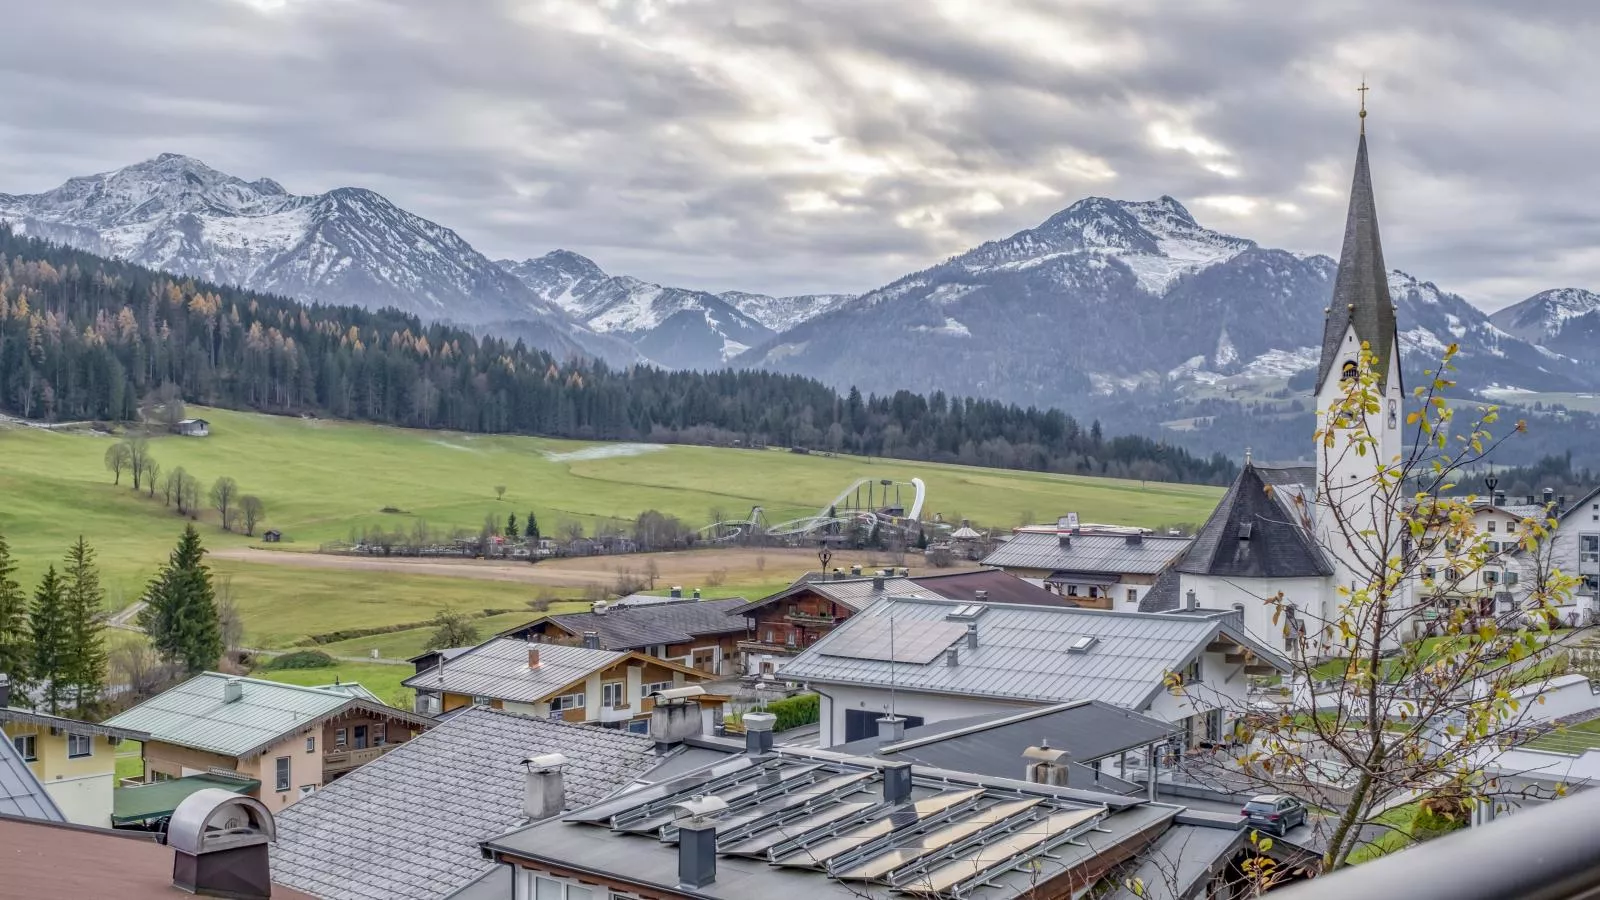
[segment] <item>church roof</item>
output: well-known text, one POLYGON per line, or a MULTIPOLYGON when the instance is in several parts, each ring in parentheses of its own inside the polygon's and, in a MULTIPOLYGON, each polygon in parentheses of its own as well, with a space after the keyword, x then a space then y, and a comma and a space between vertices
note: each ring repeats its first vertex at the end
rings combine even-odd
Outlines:
POLYGON ((1327 576, 1334 572, 1305 528, 1310 513, 1306 503, 1312 467, 1279 468, 1256 466, 1247 462, 1195 539, 1187 554, 1175 567, 1179 573, 1225 577, 1274 578, 1327 576))
POLYGON ((1367 342, 1373 352, 1380 386, 1386 387, 1391 353, 1396 345, 1397 327, 1380 240, 1364 131, 1359 141, 1343 245, 1326 323, 1317 386, 1318 393, 1330 377, 1336 377, 1344 362, 1352 356, 1341 347, 1348 326, 1353 323, 1358 341, 1367 342))

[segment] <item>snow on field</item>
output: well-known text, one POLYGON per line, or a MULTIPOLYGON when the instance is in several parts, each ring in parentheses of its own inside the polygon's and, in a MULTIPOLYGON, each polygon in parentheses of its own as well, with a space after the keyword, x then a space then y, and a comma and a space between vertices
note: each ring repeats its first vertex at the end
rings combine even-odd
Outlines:
POLYGON ((622 457, 637 456, 666 449, 665 445, 638 443, 621 443, 592 446, 573 451, 554 453, 545 451, 543 455, 549 460, 555 462, 565 462, 586 461, 622 457))

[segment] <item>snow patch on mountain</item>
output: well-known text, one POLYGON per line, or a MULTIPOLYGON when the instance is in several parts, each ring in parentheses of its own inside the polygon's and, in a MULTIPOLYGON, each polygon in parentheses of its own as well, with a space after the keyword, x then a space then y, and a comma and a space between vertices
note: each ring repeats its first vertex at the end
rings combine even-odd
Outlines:
POLYGON ((1274 349, 1258 356, 1243 367, 1241 374, 1249 376, 1270 377, 1286 377, 1315 367, 1320 359, 1320 348, 1307 346, 1286 350, 1274 349))
POLYGON ((775 296, 737 291, 728 291, 717 295, 721 299, 775 333, 780 333, 828 312, 854 297, 848 294, 810 294, 787 296, 775 296))
POLYGON ((943 323, 938 326, 929 326, 923 325, 913 326, 914 331, 923 332, 955 337, 971 337, 971 331, 965 324, 951 317, 945 317, 943 323))

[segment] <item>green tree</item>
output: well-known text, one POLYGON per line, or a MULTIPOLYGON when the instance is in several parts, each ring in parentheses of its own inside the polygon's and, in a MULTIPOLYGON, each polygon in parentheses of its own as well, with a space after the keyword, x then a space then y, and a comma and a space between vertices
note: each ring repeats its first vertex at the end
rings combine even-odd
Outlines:
POLYGON ((0 534, 0 673, 10 678, 15 694, 19 695, 29 682, 33 653, 27 598, 14 576, 17 568, 11 558, 9 546, 4 537, 0 534))
POLYGON ((459 611, 446 609, 438 613, 432 623, 436 627, 424 648, 427 651, 477 645, 480 641, 479 632, 468 617, 459 611))
POLYGON ((150 583, 145 597, 146 607, 139 615, 139 623, 147 632, 157 650, 165 660, 183 666, 191 675, 214 666, 224 650, 217 607, 208 567, 203 562, 205 552, 198 533, 192 524, 186 527, 168 562, 150 583))
POLYGON ((218 510, 221 524, 224 530, 231 531, 234 517, 237 512, 237 502, 239 494, 239 488, 235 479, 227 476, 221 476, 213 484, 209 493, 209 498, 214 508, 218 510))
POLYGON ((513 539, 521 534, 518 525, 517 516, 513 513, 508 515, 506 527, 504 534, 509 539, 513 539))
POLYGON ((81 536, 68 551, 63 576, 64 612, 68 637, 61 677, 64 688, 70 691, 74 707, 81 712, 93 706, 100 696, 105 684, 107 660, 104 638, 104 623, 101 617, 104 594, 95 560, 95 552, 81 536))
POLYGON ((541 537, 536 518, 531 509, 526 518, 524 529, 524 536, 529 539, 537 542, 541 537))
POLYGON ((121 474, 128 469, 131 461, 131 454, 129 448, 125 443, 119 442, 108 447, 104 457, 105 467, 114 474, 114 485, 120 485, 121 474))
POLYGON ((70 636, 65 613, 65 591, 55 568, 51 564, 36 590, 30 613, 33 652, 32 676, 43 687, 38 703, 52 714, 58 714, 69 691, 65 680, 70 636))

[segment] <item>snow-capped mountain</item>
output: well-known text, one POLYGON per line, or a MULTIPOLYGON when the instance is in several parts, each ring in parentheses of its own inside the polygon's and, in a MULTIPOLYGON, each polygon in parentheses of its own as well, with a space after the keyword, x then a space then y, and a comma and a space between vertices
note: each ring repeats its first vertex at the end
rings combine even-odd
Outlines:
POLYGON ((1591 363, 1600 362, 1600 294, 1578 288, 1563 288, 1544 291, 1493 314, 1490 318, 1495 325, 1512 335, 1540 346, 1548 351, 1558 353, 1591 363))
POLYGON ((739 291, 726 291, 717 296, 775 333, 780 333, 831 310, 854 296, 847 294, 813 294, 777 297, 739 291))
POLYGON ((176 273, 325 303, 397 308, 427 318, 474 324, 508 320, 526 321, 541 347, 563 354, 581 352, 624 361, 634 358, 631 351, 578 325, 478 252, 453 231, 395 206, 377 193, 357 188, 341 188, 315 196, 293 195, 271 179, 248 181, 214 170, 197 159, 170 153, 111 172, 74 178, 54 190, 32 195, 0 195, 0 218, 29 233, 98 253, 176 273))
POLYGON ((544 300, 561 308, 597 332, 623 338, 649 359, 673 368, 714 368, 775 335, 774 330, 740 307, 749 305, 771 313, 774 309, 792 318, 804 315, 800 302, 780 309, 780 299, 752 294, 723 295, 658 285, 627 276, 608 275, 592 261, 571 251, 557 250, 535 259, 498 262, 544 300))
MULTIPOLYGON (((1236 375, 1278 380, 1314 368, 1337 263, 1326 256, 1292 254, 1202 227, 1176 199, 1164 197, 1145 203, 1086 198, 1034 227, 986 244, 842 304, 740 357, 739 363, 804 374, 881 393, 911 386, 1076 411, 1109 407, 1125 412, 1143 402, 1166 402, 1186 385, 1212 385, 1236 375)), ((1513 385, 1558 391, 1597 380, 1568 357, 1534 347, 1498 328, 1466 300, 1397 271, 1390 282, 1398 306, 1408 367, 1423 368, 1448 343, 1460 344, 1463 386, 1513 385)))

